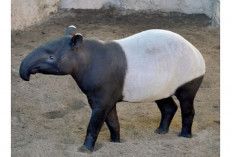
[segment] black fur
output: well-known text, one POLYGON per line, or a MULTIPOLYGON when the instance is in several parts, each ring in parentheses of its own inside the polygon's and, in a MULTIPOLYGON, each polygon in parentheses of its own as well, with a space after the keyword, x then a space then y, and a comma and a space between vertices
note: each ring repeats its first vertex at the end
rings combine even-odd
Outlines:
MULTIPOLYGON (((184 84, 177 89, 174 95, 176 96, 180 103, 182 118, 182 130, 179 136, 190 138, 192 137, 192 132, 191 132, 193 120, 195 114, 194 107, 194 99, 204 77, 205 76, 201 76, 197 78, 196 78, 191 81, 184 84)), ((156 102, 161 112, 161 120, 160 125, 157 129, 156 132, 160 134, 163 134, 168 132, 169 126, 174 115, 177 109, 177 106, 172 97, 169 97, 161 100, 157 100, 156 102)))
POLYGON ((27 56, 21 64, 20 69, 20 77, 28 82, 31 74, 40 73, 47 74, 62 75, 71 74, 80 88, 86 95, 92 111, 91 119, 88 126, 86 138, 83 148, 92 151, 99 132, 104 122, 106 122, 111 134, 111 141, 118 142, 120 141, 120 134, 119 123, 116 110, 116 103, 123 100, 122 91, 127 68, 127 64, 125 54, 120 46, 115 42, 102 42, 94 40, 83 40, 81 33, 73 36, 67 34, 73 33, 73 29, 71 26, 67 31, 65 36, 57 40, 52 41, 39 47, 27 56))
POLYGON ((161 112, 161 120, 160 125, 157 129, 156 132, 160 134, 163 134, 168 132, 169 127, 174 115, 175 114, 177 110, 177 106, 172 97, 169 97, 161 100, 157 100, 156 102, 161 112))
POLYGON ((110 131, 111 135, 111 141, 114 142, 120 142, 120 127, 118 118, 116 109, 116 105, 110 112, 106 118, 106 120, 105 121, 110 131))
POLYGON ((86 95, 92 110, 92 114, 87 131, 86 139, 84 144, 89 150, 93 150, 95 142, 97 138, 99 132, 105 120, 107 124, 111 133, 111 140, 118 142, 120 141, 119 128, 119 124, 116 109, 116 103, 122 100, 123 96, 122 95, 123 85, 127 67, 126 58, 124 53, 122 49, 118 44, 114 42, 110 42, 104 43, 93 40, 84 40, 83 44, 80 47, 77 51, 78 65, 78 71, 72 74, 78 85, 81 89, 86 95))
POLYGON ((180 103, 182 118, 182 130, 180 134, 180 136, 187 137, 189 138, 192 137, 192 132, 191 132, 193 120, 195 114, 194 105, 194 99, 199 88, 201 84, 204 77, 205 76, 201 76, 181 86, 177 89, 175 94, 180 103))

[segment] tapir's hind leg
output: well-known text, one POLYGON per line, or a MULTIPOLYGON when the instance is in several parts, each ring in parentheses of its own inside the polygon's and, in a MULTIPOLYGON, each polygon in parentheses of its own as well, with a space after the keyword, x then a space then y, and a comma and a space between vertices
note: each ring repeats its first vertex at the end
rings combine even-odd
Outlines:
POLYGON ((172 97, 169 97, 161 100, 157 100, 156 102, 161 112, 161 119, 160 124, 156 131, 157 133, 162 134, 167 133, 169 129, 170 124, 173 118, 173 117, 177 110, 177 106, 172 97))
POLYGON ((193 120, 195 113, 194 108, 194 104, 193 106, 195 96, 199 88, 204 76, 201 76, 183 85, 177 89, 175 94, 180 103, 182 119, 182 130, 179 136, 190 138, 192 137, 192 133, 191 132, 193 120))
POLYGON ((111 141, 114 142, 120 142, 120 129, 119 122, 116 109, 116 104, 112 110, 111 110, 107 116, 105 121, 110 131, 111 137, 111 141))

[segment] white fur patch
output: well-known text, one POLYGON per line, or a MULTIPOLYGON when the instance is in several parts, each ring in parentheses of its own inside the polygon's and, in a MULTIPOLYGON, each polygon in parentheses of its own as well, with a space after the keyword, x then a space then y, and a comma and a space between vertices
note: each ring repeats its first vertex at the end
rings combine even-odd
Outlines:
POLYGON ((76 29, 76 26, 72 25, 70 25, 69 28, 73 28, 76 29))
POLYGON ((153 101, 168 97, 174 94, 174 93, 178 87, 200 76, 204 75, 205 71, 205 63, 203 58, 199 51, 190 43, 178 34, 169 31, 156 29, 158 30, 148 30, 120 40, 115 41, 120 44, 125 53, 127 61, 128 67, 125 79, 123 90, 124 101, 135 102, 153 101))

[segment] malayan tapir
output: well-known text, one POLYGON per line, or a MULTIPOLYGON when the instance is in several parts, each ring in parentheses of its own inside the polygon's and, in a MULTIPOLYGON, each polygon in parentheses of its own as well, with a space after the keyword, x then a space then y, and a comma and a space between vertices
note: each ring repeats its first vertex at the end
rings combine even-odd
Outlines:
POLYGON ((76 26, 69 26, 64 35, 60 39, 49 42, 37 48, 26 57, 21 64, 20 69, 20 75, 23 80, 29 81, 30 75, 38 73, 58 75, 66 75, 70 74, 87 97, 92 113, 88 127, 84 144, 81 148, 82 151, 93 151, 99 132, 105 121, 111 133, 111 141, 116 142, 120 142, 120 131, 118 118, 116 110, 116 103, 121 101, 132 102, 156 102, 161 112, 161 120, 156 132, 160 134, 168 133, 170 123, 178 107, 171 96, 175 95, 180 103, 182 118, 182 128, 180 136, 192 138, 191 130, 195 112, 193 104, 195 96, 203 79, 205 72, 205 62, 200 52, 189 42, 181 36, 170 31, 158 29, 147 30, 131 36, 122 39, 104 42, 106 41, 83 39, 82 35, 76 32, 76 26))

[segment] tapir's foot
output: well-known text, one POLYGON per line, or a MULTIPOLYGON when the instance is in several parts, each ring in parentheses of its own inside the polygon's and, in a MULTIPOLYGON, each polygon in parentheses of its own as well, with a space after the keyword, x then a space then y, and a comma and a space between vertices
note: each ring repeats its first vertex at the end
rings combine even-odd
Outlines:
POLYGON ((120 139, 111 139, 111 142, 120 143, 120 139))
POLYGON ((79 151, 85 153, 90 153, 88 154, 92 153, 93 149, 92 150, 87 148, 84 144, 83 146, 79 148, 79 151))
POLYGON ((167 129, 161 128, 163 127, 158 127, 155 132, 159 134, 164 134, 168 133, 169 130, 167 129))
POLYGON ((110 138, 111 142, 121 143, 120 142, 120 134, 119 133, 115 134, 112 134, 111 132, 111 140, 110 138))
POLYGON ((192 134, 191 133, 182 132, 178 135, 179 137, 192 138, 192 134))

